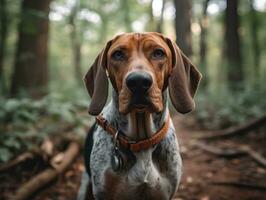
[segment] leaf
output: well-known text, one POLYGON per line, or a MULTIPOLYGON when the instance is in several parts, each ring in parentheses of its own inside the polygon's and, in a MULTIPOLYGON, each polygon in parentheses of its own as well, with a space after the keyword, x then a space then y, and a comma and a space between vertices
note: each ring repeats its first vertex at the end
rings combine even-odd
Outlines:
POLYGON ((11 152, 8 148, 0 147, 0 162, 6 162, 10 160, 12 158, 13 154, 11 152))
POLYGON ((22 146, 21 145, 18 140, 14 137, 9 137, 4 141, 3 142, 6 147, 18 149, 22 146))
POLYGON ((73 114, 73 113, 68 110, 62 110, 61 115, 64 120, 69 123, 73 123, 75 120, 73 114))
POLYGON ((30 112, 26 110, 20 110, 18 113, 18 117, 22 119, 24 121, 35 122, 37 119, 36 113, 35 115, 33 112, 30 112))
POLYGON ((5 105, 4 108, 7 112, 17 111, 16 110, 19 106, 19 101, 15 99, 9 99, 9 101, 8 99, 5 105))

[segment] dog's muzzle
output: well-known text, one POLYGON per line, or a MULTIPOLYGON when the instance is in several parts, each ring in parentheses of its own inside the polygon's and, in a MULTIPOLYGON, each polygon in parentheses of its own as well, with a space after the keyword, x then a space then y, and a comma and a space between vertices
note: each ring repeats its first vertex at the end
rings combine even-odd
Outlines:
POLYGON ((151 75, 146 72, 141 71, 139 72, 132 72, 127 76, 126 80, 126 84, 128 88, 132 93, 132 95, 131 104, 137 106, 147 106, 149 103, 148 92, 152 85, 153 81, 151 75))

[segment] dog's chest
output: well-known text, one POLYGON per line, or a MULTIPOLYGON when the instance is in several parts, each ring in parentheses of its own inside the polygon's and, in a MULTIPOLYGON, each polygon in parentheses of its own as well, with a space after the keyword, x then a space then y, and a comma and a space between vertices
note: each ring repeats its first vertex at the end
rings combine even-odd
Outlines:
POLYGON ((91 161, 92 167, 92 177, 94 194, 100 198, 97 199, 162 199, 169 199, 170 197, 175 191, 181 175, 181 161, 178 148, 176 142, 175 133, 169 133, 168 137, 154 149, 150 149, 146 151, 140 152, 135 154, 135 162, 126 163, 125 169, 116 172, 112 169, 111 162, 113 143, 104 133, 100 133, 95 137, 95 141, 92 153, 91 161))

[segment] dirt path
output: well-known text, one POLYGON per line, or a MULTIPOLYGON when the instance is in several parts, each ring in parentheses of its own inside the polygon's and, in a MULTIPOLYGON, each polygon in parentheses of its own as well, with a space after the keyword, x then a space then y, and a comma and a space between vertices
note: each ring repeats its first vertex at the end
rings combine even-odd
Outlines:
MULTIPOLYGON (((186 126, 188 118, 174 117, 174 123, 181 146, 181 150, 183 159, 183 174, 181 184, 176 196, 176 200, 252 200, 266 200, 266 190, 262 191, 255 189, 241 187, 216 185, 212 182, 232 182, 245 183, 253 185, 261 185, 266 186, 266 170, 260 167, 249 158, 247 157, 242 157, 231 159, 225 159, 210 154, 192 145, 191 146, 192 137, 200 133, 199 131, 192 130, 187 127, 186 126)), ((247 138, 242 138, 235 141, 226 141, 212 142, 211 145, 216 146, 221 146, 222 144, 229 145, 229 143, 240 143, 245 144, 250 143, 251 146, 255 146, 259 149, 265 150, 266 141, 259 138, 249 138, 253 136, 247 136, 247 138)))
MULTIPOLYGON (((266 191, 242 187, 216 185, 211 182, 226 181, 232 181, 242 183, 261 185, 266 187, 266 170, 260 167, 249 158, 247 157, 242 157, 231 159, 224 159, 207 153, 191 144, 192 138, 200 132, 186 126, 191 118, 187 118, 175 116, 173 119, 177 132, 178 138, 181 145, 181 152, 183 160, 183 174, 181 184, 178 191, 175 196, 175 200, 266 200, 266 191)), ((39 200, 68 200, 75 199, 80 182, 82 172, 84 168, 82 159, 80 156, 70 169, 55 182, 39 193, 34 199, 39 200)), ((260 152, 266 156, 266 142, 265 138, 255 137, 253 133, 251 136, 235 141, 226 141, 212 142, 211 145, 220 146, 221 144, 229 144, 233 142, 248 143, 259 150, 264 150, 260 152)), ((12 180, 11 176, 7 175, 9 181, 8 190, 2 190, 6 187, 0 187, 0 199, 8 199, 9 194, 12 193, 17 186, 15 176, 12 180)))

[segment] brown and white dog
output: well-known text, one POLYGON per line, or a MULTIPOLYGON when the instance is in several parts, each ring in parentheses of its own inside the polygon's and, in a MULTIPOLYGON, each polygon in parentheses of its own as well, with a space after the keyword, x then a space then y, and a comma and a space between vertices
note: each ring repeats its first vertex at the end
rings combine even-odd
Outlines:
POLYGON ((187 113, 193 110, 195 106, 193 98, 197 89, 201 76, 197 69, 181 51, 174 42, 160 34, 152 32, 153 33, 127 33, 119 35, 108 42, 97 58, 85 77, 85 83, 91 98, 89 113, 96 116, 100 114, 97 118, 98 124, 93 127, 88 136, 85 148, 85 162, 87 170, 83 175, 81 187, 79 192, 78 199, 86 199, 91 198, 109 200, 158 200, 164 200, 171 199, 175 193, 181 177, 181 158, 174 128, 170 118, 167 102, 167 87, 173 107, 180 113, 187 113), (111 102, 105 107, 108 95, 108 84, 110 80, 113 89, 111 102))

